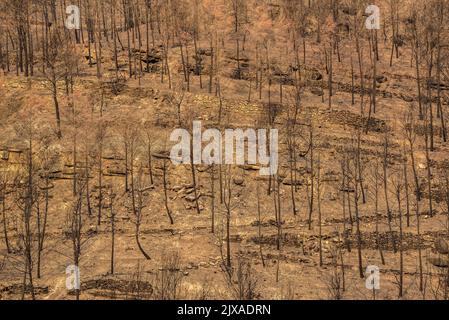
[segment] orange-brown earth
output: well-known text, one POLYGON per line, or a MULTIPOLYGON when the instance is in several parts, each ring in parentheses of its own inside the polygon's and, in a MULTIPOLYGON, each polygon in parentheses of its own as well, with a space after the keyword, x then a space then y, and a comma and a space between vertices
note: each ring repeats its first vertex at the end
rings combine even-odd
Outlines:
MULTIPOLYGON (((191 186, 191 170, 189 166, 168 164, 168 197, 175 224, 170 225, 164 206, 162 159, 159 154, 164 150, 167 137, 177 125, 176 109, 171 96, 180 94, 182 70, 179 48, 175 46, 168 51, 174 91, 168 88, 168 79, 161 83, 159 72, 144 73, 141 79, 128 79, 117 94, 95 77, 95 66, 89 67, 85 59, 80 59, 80 76, 75 77, 74 100, 79 113, 78 136, 79 167, 83 169, 86 145, 95 154, 98 150, 97 132, 101 103, 108 126, 103 158, 103 185, 111 186, 115 193, 116 230, 115 273, 109 275, 111 243, 108 198, 104 199, 101 225, 97 226, 98 196, 98 161, 94 156, 90 161, 92 217, 83 209, 84 228, 80 267, 83 299, 142 298, 146 299, 161 298, 163 277, 169 275, 180 282, 177 298, 196 299, 223 299, 238 298, 227 282, 223 267, 225 256, 225 208, 219 200, 219 181, 215 179, 215 234, 211 234, 211 176, 204 166, 196 166, 201 213, 197 214, 191 186), (134 216, 127 207, 130 197, 124 194, 124 152, 122 137, 124 121, 139 128, 134 170, 143 167, 143 185, 149 186, 144 124, 149 124, 152 140, 155 183, 145 192, 145 205, 140 233, 142 246, 152 258, 147 261, 136 246, 134 216), (167 263, 174 257, 180 258, 178 263, 167 263)), ((356 143, 358 126, 363 123, 360 117, 360 95, 355 93, 355 105, 351 104, 350 52, 354 50, 351 39, 341 39, 341 63, 334 57, 334 93, 332 107, 328 109, 327 84, 322 46, 312 36, 307 39, 307 61, 302 67, 302 87, 299 122, 314 124, 315 187, 312 229, 308 228, 308 193, 311 182, 309 154, 297 161, 298 188, 294 192, 298 214, 293 215, 285 128, 286 109, 294 103, 294 87, 285 84, 280 114, 275 124, 280 130, 280 200, 282 227, 281 245, 278 251, 273 195, 267 196, 267 181, 259 177, 258 172, 245 167, 232 166, 232 208, 230 221, 232 264, 236 269, 239 260, 250 262, 257 299, 334 299, 329 286, 344 269, 345 290, 342 294, 345 299, 373 299, 373 292, 365 288, 365 278, 359 278, 356 227, 343 219, 343 197, 348 197, 348 192, 342 191, 341 161, 348 147, 356 143), (320 166, 323 266, 319 265, 318 209, 316 184, 318 164, 320 166), (343 225, 349 229, 350 253, 343 241, 343 225), (261 237, 259 237, 257 196, 260 200, 261 237), (343 260, 335 261, 335 255, 340 249, 343 260), (314 80, 318 71, 325 80, 314 80), (265 266, 261 263, 260 248, 263 254, 265 266)), ((374 169, 377 161, 381 173, 385 134, 390 138, 389 181, 388 198, 393 215, 392 228, 397 237, 399 228, 398 209, 394 187, 397 172, 401 172, 404 140, 404 119, 409 106, 417 101, 415 71, 410 65, 411 49, 401 47, 399 59, 393 59, 393 67, 389 66, 390 43, 381 41, 377 74, 385 76, 378 84, 377 108, 369 132, 361 134, 361 153, 366 203, 359 202, 363 266, 378 265, 381 273, 381 289, 376 292, 377 299, 398 299, 399 253, 392 250, 382 182, 379 178, 379 233, 385 264, 381 263, 376 241, 374 169)), ((38 299, 73 299, 73 293, 66 289, 66 266, 72 264, 72 244, 67 235, 66 217, 72 203, 73 157, 73 126, 62 80, 59 93, 63 123, 63 139, 48 138, 58 159, 54 167, 45 246, 42 256, 42 277, 34 280, 38 299)), ((448 154, 448 145, 441 140, 436 126, 436 150, 431 153, 434 214, 428 212, 428 193, 426 187, 420 206, 421 238, 417 234, 412 172, 409 166, 410 226, 405 225, 405 191, 402 195, 404 270, 404 299, 434 299, 442 296, 438 288, 439 273, 445 270, 433 267, 426 258, 436 256, 434 241, 439 237, 447 237, 447 208, 438 193, 442 184, 439 174, 448 154), (425 292, 419 291, 418 246, 422 249, 425 292)), ((30 113, 37 134, 54 130, 54 108, 46 80, 39 74, 29 79, 3 74, 0 79, 1 147, 9 152, 9 159, 0 160, 2 172, 14 172, 24 166, 26 137, 19 135, 17 129, 30 113)), ((230 41, 220 45, 222 66, 220 72, 221 94, 224 112, 222 127, 241 128, 256 126, 264 116, 268 99, 268 85, 264 86, 262 100, 252 83, 252 97, 248 102, 249 81, 233 79, 231 75, 236 66, 234 44, 230 41)), ((2 234, 0 244, 0 298, 13 299, 21 297, 23 274, 23 250, 19 235, 22 229, 22 213, 16 203, 13 191, 6 199, 9 235, 13 252, 7 254, 2 234)), ((199 85, 199 77, 191 74, 191 87, 182 104, 181 111, 184 124, 198 118, 211 127, 217 126, 220 101, 215 89, 208 93, 208 70, 202 75, 203 89, 199 85)), ((255 64, 255 41, 266 32, 272 37, 271 63, 286 71, 292 49, 282 21, 276 20, 271 29, 253 22, 247 46, 241 54, 254 74, 255 64)), ((425 186, 427 174, 423 134, 419 134, 415 149, 419 178, 425 186)), ((105 44, 103 83, 114 78, 111 48, 105 44)), ((371 82, 368 41, 362 42, 367 87, 371 82)), ((298 151, 308 150, 309 130, 305 125, 298 137, 298 151)), ((270 93, 270 103, 279 103, 279 84, 275 80, 270 93)), ((120 52, 119 61, 123 75, 127 72, 127 50, 120 52)), ((249 13, 251 22, 267 7, 260 6, 249 13)), ((198 46, 207 48, 208 40, 203 38, 198 46)), ((349 192, 351 206, 354 211, 353 193, 349 192)), ((365 114, 369 104, 365 94, 365 114)), ((79 45, 78 51, 86 51, 85 46, 79 45)), ((355 82, 360 82, 356 71, 355 82)))

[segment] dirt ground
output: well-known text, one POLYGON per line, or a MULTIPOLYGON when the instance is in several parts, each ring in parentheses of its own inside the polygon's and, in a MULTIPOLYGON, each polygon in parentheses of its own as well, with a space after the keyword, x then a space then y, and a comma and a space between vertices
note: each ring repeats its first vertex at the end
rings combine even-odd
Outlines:
MULTIPOLYGON (((377 74, 385 77, 378 85, 377 112, 372 115, 370 131, 361 133, 361 152, 366 202, 358 201, 363 271, 368 266, 378 266, 380 271, 380 289, 374 292, 366 287, 367 274, 360 278, 356 222, 349 219, 348 200, 354 217, 354 193, 342 187, 341 162, 348 147, 355 145, 360 124, 360 93, 355 93, 355 103, 351 104, 350 41, 341 41, 342 61, 334 61, 332 108, 328 106, 327 75, 323 69, 321 45, 309 38, 307 49, 307 62, 303 67, 304 86, 301 96, 300 121, 313 123, 315 164, 321 168, 320 209, 317 202, 316 170, 311 180, 310 153, 298 159, 296 171, 298 184, 294 191, 296 215, 293 210, 285 125, 286 107, 294 102, 294 87, 286 84, 283 88, 283 108, 274 125, 280 129, 279 202, 267 193, 268 181, 248 166, 232 166, 230 236, 232 265, 237 275, 239 266, 250 266, 250 273, 245 273, 256 299, 336 299, 336 285, 341 299, 398 299, 400 255, 393 247, 391 239, 399 237, 399 209, 393 185, 405 154, 404 119, 409 106, 417 103, 414 68, 410 66, 411 49, 401 47, 400 56, 389 66, 390 43, 381 41, 377 74), (387 195, 392 216, 390 233, 384 190, 380 178, 377 215, 375 205, 374 169, 377 163, 381 176, 385 135, 390 139, 387 195), (308 224, 310 182, 315 185, 311 230, 308 224), (280 205, 281 223, 280 248, 275 212, 275 203, 280 205), (321 213, 323 266, 319 257, 319 209, 321 213), (314 71, 322 74, 324 81, 314 79, 314 71), (379 247, 385 259, 382 263, 379 247)), ((174 47, 169 50, 174 89, 168 89, 167 79, 162 83, 158 72, 144 73, 141 79, 127 79, 119 93, 114 94, 107 85, 102 87, 95 76, 95 70, 82 58, 80 76, 75 78, 74 97, 80 113, 79 136, 79 160, 82 166, 86 141, 94 148, 100 105, 108 122, 108 132, 103 153, 103 184, 111 187, 117 195, 115 202, 115 251, 114 274, 110 274, 111 243, 109 202, 105 196, 100 226, 97 222, 99 192, 97 160, 91 159, 90 198, 93 211, 91 216, 83 207, 83 228, 80 267, 81 299, 238 299, 238 281, 234 278, 230 284, 225 273, 226 251, 226 209, 220 202, 219 181, 215 178, 215 233, 211 233, 211 178, 207 166, 196 166, 200 213, 196 211, 190 165, 175 165, 162 159, 160 153, 167 149, 166 138, 177 125, 176 108, 170 99, 181 92, 176 83, 181 77, 179 49, 174 47), (143 166, 143 178, 146 189, 140 236, 142 246, 152 259, 145 259, 137 245, 135 237, 135 218, 129 208, 129 195, 125 195, 124 158, 121 123, 124 118, 137 127, 146 121, 151 124, 154 183, 150 187, 144 131, 140 131, 134 169, 143 166), (168 202, 175 223, 171 225, 166 213, 163 188, 163 164, 167 164, 168 202)), ((405 188, 401 193, 402 207, 404 288, 402 299, 441 299, 443 294, 440 280, 447 269, 434 267, 427 259, 438 256, 434 242, 439 238, 449 238, 447 205, 438 194, 443 186, 440 172, 447 160, 448 144, 443 142, 436 126, 435 151, 430 153, 434 212, 429 213, 427 188, 420 203, 420 237, 417 233, 417 220, 411 168, 408 162, 410 205, 407 227, 405 188), (423 290, 420 290, 419 247, 422 254, 423 290)), ((61 80, 59 93, 63 120, 63 139, 51 141, 60 154, 52 184, 45 243, 41 259, 41 278, 33 278, 37 299, 74 299, 74 292, 66 288, 66 267, 73 264, 72 242, 67 234, 67 214, 72 203, 73 131, 70 121, 71 113, 61 80)), ((3 173, 23 164, 26 138, 17 134, 17 127, 26 120, 26 110, 31 109, 36 127, 54 126, 54 108, 46 80, 38 75, 29 79, 4 73, 0 78, 0 111, 1 131, 0 146, 9 151, 10 159, 0 161, 3 173)), ((255 126, 265 115, 265 104, 280 100, 279 84, 264 87, 262 100, 254 88, 249 102, 250 82, 229 77, 234 65, 232 44, 223 47, 223 67, 221 83, 224 128, 244 128, 255 126)), ((22 219, 16 193, 12 192, 6 199, 8 230, 12 252, 8 253, 1 233, 0 240, 0 299, 20 299, 23 291, 23 244, 20 238, 22 219)), ((215 91, 208 93, 206 72, 202 77, 203 89, 199 85, 199 76, 191 75, 190 92, 186 93, 181 109, 184 122, 200 119, 204 126, 217 127, 220 99, 215 91)), ((415 150, 416 165, 420 182, 426 186, 427 169, 423 134, 418 134, 415 150)), ((105 80, 113 78, 111 55, 104 53, 105 80)), ((310 132, 304 126, 298 149, 306 151, 310 132)), ((286 40, 280 36, 272 56, 278 61, 286 40)), ((127 52, 120 51, 121 72, 126 73, 127 52)), ((243 53, 253 65, 254 47, 249 45, 243 53)), ((364 47, 364 59, 369 60, 369 49, 364 47)), ((207 47, 206 40, 199 45, 207 47)), ((33 262, 38 254, 33 252, 33 262)))

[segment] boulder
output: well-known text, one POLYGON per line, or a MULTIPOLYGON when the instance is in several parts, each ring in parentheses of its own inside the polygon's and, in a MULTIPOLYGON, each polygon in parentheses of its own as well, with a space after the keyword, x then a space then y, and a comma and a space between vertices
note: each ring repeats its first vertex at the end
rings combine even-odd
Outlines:
POLYGON ((285 178, 282 182, 284 185, 290 185, 288 186, 294 185, 299 186, 303 184, 303 181, 301 181, 298 179, 294 180, 296 179, 285 178))
POLYGON ((440 268, 445 268, 449 267, 449 263, 447 259, 441 258, 437 258, 433 257, 435 258, 429 258, 428 261, 433 265, 440 268))
POLYGON ((377 76, 376 77, 376 82, 381 84, 387 82, 388 80, 389 79, 385 76, 383 75, 379 75, 377 76))
POLYGON ((449 246, 447 242, 441 238, 439 238, 438 240, 437 238, 435 245, 435 249, 436 249, 438 253, 443 254, 449 254, 449 246))
POLYGON ((323 77, 321 73, 315 70, 315 71, 312 72, 310 76, 310 79, 315 81, 319 81, 323 79, 323 77))
POLYGON ((315 87, 313 88, 312 89, 311 87, 310 92, 313 94, 317 96, 323 96, 324 94, 324 93, 323 89, 315 87))

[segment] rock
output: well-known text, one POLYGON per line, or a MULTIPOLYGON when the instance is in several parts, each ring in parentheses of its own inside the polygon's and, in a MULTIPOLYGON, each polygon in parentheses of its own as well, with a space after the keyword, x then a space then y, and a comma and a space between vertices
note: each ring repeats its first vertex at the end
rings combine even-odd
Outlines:
POLYGON ((112 166, 108 168, 107 171, 108 174, 113 175, 123 176, 127 173, 125 173, 125 169, 120 166, 112 166))
POLYGON ((357 15, 357 11, 356 8, 350 7, 351 6, 346 6, 342 8, 342 12, 346 14, 347 15, 353 16, 357 15))
POLYGON ((349 193, 354 193, 355 191, 355 189, 350 187, 344 187, 340 188, 341 193, 342 192, 349 193))
MULTIPOLYGON (((188 195, 190 196, 186 196, 185 199, 190 202, 192 202, 196 201, 197 197, 196 199, 195 195, 188 195)), ((199 199, 199 196, 198 197, 199 199)))
POLYGON ((260 170, 260 167, 256 165, 240 165, 239 167, 244 170, 251 171, 255 171, 260 170))
POLYGON ((159 153, 152 153, 152 156, 157 159, 166 159, 170 160, 170 154, 167 152, 163 152, 159 153))
POLYGON ((323 96, 324 94, 324 93, 323 89, 314 87, 315 88, 311 88, 310 92, 315 95, 318 96, 323 96))
POLYGON ((443 254, 448 254, 449 252, 449 246, 447 242, 441 238, 438 238, 435 244, 435 249, 436 249, 438 253, 443 254))
POLYGON ((155 53, 148 53, 146 57, 142 57, 141 60, 143 62, 147 64, 156 64, 160 62, 161 61, 161 57, 155 53))
MULTIPOLYGON (((255 179, 255 180, 260 181, 269 181, 271 178, 271 181, 275 181, 275 178, 272 176, 257 176, 255 179)), ((281 182, 282 182, 283 179, 279 177, 278 176, 278 181, 281 182)))
POLYGON ((405 101, 408 102, 412 102, 414 101, 413 97, 403 94, 401 94, 401 98, 405 101))
POLYGON ((303 255, 300 255, 298 258, 298 262, 302 263, 306 263, 309 264, 313 263, 313 260, 310 258, 303 255))
POLYGON ((148 195, 148 191, 152 190, 156 187, 154 185, 150 185, 139 189, 138 188, 139 192, 141 192, 146 196, 148 195))
POLYGON ((282 183, 285 185, 290 185, 288 186, 294 185, 299 186, 303 184, 303 182, 297 179, 295 180, 294 178, 293 180, 289 178, 287 178, 282 181, 282 183))
POLYGON ((428 261, 433 265, 437 267, 444 268, 445 268, 449 267, 449 263, 447 259, 439 258, 429 258, 428 261))
POLYGON ((382 75, 378 75, 377 77, 376 75, 376 82, 379 83, 384 83, 389 80, 388 79, 386 76, 382 75))
POLYGON ((337 199, 337 195, 334 193, 329 192, 327 197, 329 201, 336 201, 337 199))
POLYGON ((124 161, 125 159, 125 158, 117 154, 107 154, 103 156, 104 161, 105 160, 118 161, 124 161))
POLYGON ((1 159, 7 161, 9 160, 9 151, 7 150, 3 150, 2 152, 1 159))
POLYGON ((199 267, 193 263, 190 263, 185 267, 190 270, 192 269, 196 269, 199 267))
POLYGON ((244 179, 242 178, 234 178, 233 180, 234 184, 239 185, 237 186, 242 186, 244 183, 244 179))
POLYGON ((86 55, 85 58, 87 62, 91 65, 96 65, 97 62, 95 60, 92 56, 88 55, 86 55))
POLYGON ((426 164, 422 163, 419 163, 418 165, 418 169, 424 170, 428 168, 427 167, 426 164))
POLYGON ((310 76, 310 79, 315 81, 319 81, 323 79, 323 77, 321 73, 315 70, 315 71, 312 72, 310 76))
POLYGON ((431 87, 436 90, 439 88, 442 90, 449 90, 449 84, 441 83, 439 83, 435 80, 429 80, 428 82, 431 87))
POLYGON ((233 243, 238 242, 236 243, 241 242, 242 242, 243 238, 242 240, 242 237, 238 234, 234 235, 230 235, 229 240, 231 242, 235 242, 233 243))
POLYGON ((197 165, 196 168, 197 171, 203 173, 201 172, 205 172, 208 171, 209 167, 207 166, 201 165, 197 165))
POLYGON ((198 54, 200 55, 211 56, 212 52, 211 49, 207 48, 199 48, 198 50, 198 54))
POLYGON ((173 186, 172 189, 172 191, 178 192, 179 191, 184 188, 181 186, 173 186))

